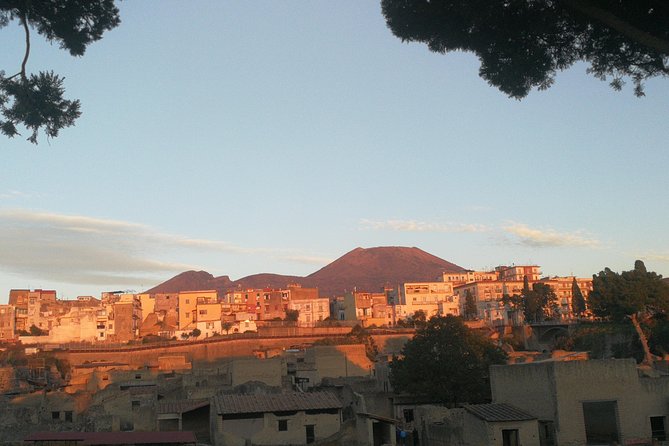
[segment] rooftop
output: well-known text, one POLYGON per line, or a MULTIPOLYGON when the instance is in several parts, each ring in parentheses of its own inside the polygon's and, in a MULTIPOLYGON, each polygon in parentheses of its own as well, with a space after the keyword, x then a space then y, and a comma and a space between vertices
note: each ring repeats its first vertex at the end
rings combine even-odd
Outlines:
POLYGON ((534 420, 536 417, 525 412, 511 405, 504 403, 493 403, 489 404, 484 404, 463 406, 465 407, 463 408, 475 416, 485 421, 495 422, 518 421, 534 420))
POLYGON ((277 394, 249 395, 237 395, 219 394, 214 397, 214 403, 218 414, 234 414, 291 411, 333 409, 341 409, 343 405, 337 396, 331 392, 322 392, 295 393, 277 394))

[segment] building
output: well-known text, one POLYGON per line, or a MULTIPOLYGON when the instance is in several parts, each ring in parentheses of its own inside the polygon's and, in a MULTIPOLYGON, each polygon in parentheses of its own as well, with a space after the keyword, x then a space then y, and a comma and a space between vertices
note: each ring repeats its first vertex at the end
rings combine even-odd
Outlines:
POLYGON ((202 291, 183 291, 178 293, 178 302, 177 306, 178 320, 178 330, 186 330, 196 328, 192 324, 197 321, 197 308, 198 304, 202 305, 206 303, 218 303, 217 290, 204 290, 202 291))
POLYGON ((669 413, 669 376, 657 372, 638 368, 634 359, 611 359, 605 360, 564 361, 549 361, 491 367, 491 386, 493 401, 497 403, 507 403, 537 417, 539 421, 540 444, 571 445, 601 445, 605 444, 648 445, 667 441, 667 417, 669 413))
POLYGON ((516 281, 512 281, 488 280, 490 281, 473 282, 460 285, 455 287, 454 292, 458 297, 460 304, 464 306, 467 294, 471 294, 476 302, 478 318, 487 322, 495 324, 508 324, 510 319, 508 311, 500 301, 504 295, 510 296, 516 294, 520 294, 523 288, 524 280, 516 281))
POLYGON ((457 272, 447 271, 442 274, 442 281, 450 283, 454 286, 456 286, 468 283, 475 282, 493 280, 497 280, 498 276, 497 272, 491 271, 471 271, 457 272))
POLYGON ((12 305, 0 305, 0 341, 7 340, 11 340, 15 339, 16 334, 15 327, 15 307, 12 305))
POLYGON ((547 277, 539 279, 539 283, 543 283, 551 287, 557 296, 561 316, 567 318, 575 317, 572 310, 573 286, 574 280, 575 280, 583 296, 586 301, 593 288, 593 283, 592 278, 576 278, 573 276, 559 277, 555 276, 553 277, 547 277))
POLYGON ((337 396, 330 392, 308 392, 304 393, 259 394, 248 395, 218 394, 213 398, 212 422, 213 430, 212 434, 213 444, 217 446, 228 445, 242 445, 246 444, 263 445, 285 444, 298 445, 309 444, 329 437, 338 433, 341 427, 343 405, 337 396))

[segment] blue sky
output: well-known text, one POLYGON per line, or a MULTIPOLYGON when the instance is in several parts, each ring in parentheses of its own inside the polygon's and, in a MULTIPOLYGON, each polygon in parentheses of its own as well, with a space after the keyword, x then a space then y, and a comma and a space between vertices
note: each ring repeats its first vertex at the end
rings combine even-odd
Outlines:
MULTIPOLYGON (((20 137, 0 140, 0 302, 5 302, 10 288, 55 288, 64 299, 114 289, 145 290, 187 269, 200 269, 234 279, 261 272, 308 275, 357 246, 415 246, 466 268, 481 269, 503 264, 538 263, 545 274, 589 276, 608 266, 617 271, 631 269, 636 258, 644 259, 648 268, 669 275, 668 200, 668 79, 647 82, 645 98, 634 98, 631 86, 618 93, 587 74, 583 64, 559 74, 553 87, 516 102, 478 78, 478 60, 468 53, 433 54, 422 45, 402 43, 387 29, 377 1, 167 1, 121 2, 121 25, 90 46, 83 58, 75 58, 33 34, 29 71, 52 70, 64 76, 68 97, 81 99, 83 116, 53 141, 41 136, 38 147, 20 137)), ((0 30, 0 66, 8 75, 18 71, 23 55, 23 33, 15 22, 0 30)))

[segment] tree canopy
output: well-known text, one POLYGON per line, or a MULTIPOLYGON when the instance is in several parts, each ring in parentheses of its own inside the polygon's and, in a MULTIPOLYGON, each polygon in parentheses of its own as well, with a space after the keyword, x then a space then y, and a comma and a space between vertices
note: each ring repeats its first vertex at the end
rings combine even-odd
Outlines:
POLYGON ((635 94, 642 97, 644 80, 655 77, 666 77, 669 73, 668 61, 669 51, 669 4, 656 0, 623 1, 613 0, 509 0, 501 1, 479 0, 381 0, 382 10, 390 30, 402 40, 426 43, 431 51, 441 53, 456 51, 474 52, 481 62, 479 74, 486 81, 511 97, 519 99, 525 97, 533 88, 546 89, 553 84, 556 73, 566 69, 580 60, 589 64, 588 72, 602 80, 608 80, 614 89, 621 89, 626 79, 633 81, 635 94))
POLYGON ((645 355, 644 364, 651 364, 652 358, 646 336, 639 322, 656 315, 666 315, 669 311, 669 286, 662 280, 662 276, 648 271, 642 261, 636 260, 633 270, 623 272, 619 274, 607 268, 593 276, 593 289, 588 298, 588 303, 594 315, 616 321, 631 320, 638 334, 644 350, 645 355))
POLYGON ((390 366, 390 380, 395 391, 408 393, 452 406, 463 403, 478 403, 490 400, 489 373, 489 365, 505 363, 506 354, 481 334, 468 328, 459 317, 449 316, 435 316, 428 320, 425 326, 417 330, 413 339, 407 342, 403 349, 401 358, 394 358, 390 366))
POLYGON ((27 65, 30 54, 31 28, 50 42, 58 44, 60 48, 69 51, 72 56, 82 56, 89 44, 102 38, 103 33, 117 26, 120 22, 119 11, 112 0, 42 0, 38 1, 16 0, 3 0, 0 4, 0 29, 16 19, 25 32, 25 54, 22 61, 18 61, 14 74, 6 75, 5 71, 0 71, 0 132, 9 137, 20 135, 19 128, 23 125, 30 133, 27 139, 37 145, 38 132, 42 129, 48 137, 56 137, 62 128, 72 126, 81 113, 79 100, 65 100, 63 83, 64 79, 51 71, 28 74, 27 65))

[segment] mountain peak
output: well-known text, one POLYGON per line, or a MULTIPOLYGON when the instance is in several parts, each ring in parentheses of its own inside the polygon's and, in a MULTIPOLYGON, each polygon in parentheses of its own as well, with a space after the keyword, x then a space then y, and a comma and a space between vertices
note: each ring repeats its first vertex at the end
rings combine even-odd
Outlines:
POLYGON ((305 287, 318 287, 320 296, 329 297, 340 295, 355 288, 361 291, 378 292, 385 286, 395 286, 407 282, 418 282, 435 281, 445 271, 462 272, 466 269, 428 253, 416 247, 385 246, 367 248, 357 247, 319 270, 305 277, 289 276, 274 274, 255 274, 232 282, 228 276, 215 277, 204 271, 186 271, 146 292, 151 293, 160 293, 192 290, 215 289, 223 292, 237 288, 245 289, 254 288, 280 288, 292 283, 297 283, 305 287))

